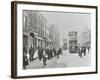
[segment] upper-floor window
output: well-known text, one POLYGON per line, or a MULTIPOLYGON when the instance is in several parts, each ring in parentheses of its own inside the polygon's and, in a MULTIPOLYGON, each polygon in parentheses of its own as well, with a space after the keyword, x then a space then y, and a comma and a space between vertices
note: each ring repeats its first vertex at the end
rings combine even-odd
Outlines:
POLYGON ((32 21, 34 29, 37 29, 37 18, 33 17, 33 23, 32 21))
POLYGON ((24 28, 28 27, 27 26, 27 18, 24 14, 23 20, 24 18, 23 23, 24 28))
POLYGON ((29 22, 31 28, 32 26, 32 17, 29 17, 29 22))

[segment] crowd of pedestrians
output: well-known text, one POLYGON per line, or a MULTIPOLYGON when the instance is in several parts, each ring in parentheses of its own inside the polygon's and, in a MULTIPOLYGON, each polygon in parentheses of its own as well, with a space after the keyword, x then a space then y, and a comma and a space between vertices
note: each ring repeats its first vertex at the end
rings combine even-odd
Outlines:
POLYGON ((83 46, 84 47, 77 47, 76 50, 77 48, 77 53, 78 53, 81 58, 83 54, 85 57, 86 55, 86 53, 89 52, 90 48, 91 47, 87 47, 83 46))
MULTIPOLYGON (((24 69, 26 69, 26 67, 32 60, 33 62, 35 58, 34 57, 36 52, 37 54, 37 58, 41 61, 42 61, 44 66, 46 66, 47 62, 47 60, 49 60, 53 58, 54 57, 60 58, 59 57, 59 55, 62 54, 62 48, 57 48, 59 49, 53 48, 48 48, 50 47, 46 48, 41 47, 35 48, 31 46, 29 50, 29 52, 27 52, 27 50, 24 46, 23 53, 24 51, 23 64, 24 69)), ((38 64, 38 63, 37 62, 37 64, 38 64)))
MULTIPOLYGON (((28 51, 27 53, 27 48, 24 47, 23 50, 24 54, 23 57, 24 55, 23 60, 23 65, 25 70, 26 67, 30 62, 35 60, 34 56, 35 56, 36 53, 37 55, 36 59, 39 59, 39 61, 42 61, 44 66, 48 65, 47 64, 47 60, 49 60, 53 58, 54 57, 59 58, 60 54, 63 54, 62 50, 64 49, 60 48, 54 48, 50 47, 46 48, 42 47, 35 48, 31 46, 28 51)), ((80 47, 76 46, 75 48, 76 52, 76 54, 77 52, 81 59, 83 55, 86 56, 86 52, 87 54, 90 50, 90 47, 84 47, 86 46, 80 47)), ((38 64, 38 63, 37 62, 37 64, 38 64)))

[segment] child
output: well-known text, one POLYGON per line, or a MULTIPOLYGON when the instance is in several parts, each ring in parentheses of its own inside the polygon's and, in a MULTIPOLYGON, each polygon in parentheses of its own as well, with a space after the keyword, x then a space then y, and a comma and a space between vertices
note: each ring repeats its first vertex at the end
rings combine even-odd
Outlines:
POLYGON ((23 68, 26 69, 27 64, 28 66, 28 61, 27 56, 24 56, 23 63, 23 68))
POLYGON ((46 66, 47 59, 45 55, 43 57, 43 65, 46 66))

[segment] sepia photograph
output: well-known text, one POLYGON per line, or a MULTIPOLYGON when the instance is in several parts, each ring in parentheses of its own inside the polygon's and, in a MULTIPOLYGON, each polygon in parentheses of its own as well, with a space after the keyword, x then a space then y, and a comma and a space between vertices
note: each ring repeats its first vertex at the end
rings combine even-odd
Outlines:
POLYGON ((12 4, 12 28, 11 32, 12 36, 12 45, 11 66, 12 78, 23 78, 40 77, 57 76, 70 75, 91 74, 96 74, 97 72, 97 6, 79 5, 61 4, 45 3, 33 2, 13 1, 12 4))

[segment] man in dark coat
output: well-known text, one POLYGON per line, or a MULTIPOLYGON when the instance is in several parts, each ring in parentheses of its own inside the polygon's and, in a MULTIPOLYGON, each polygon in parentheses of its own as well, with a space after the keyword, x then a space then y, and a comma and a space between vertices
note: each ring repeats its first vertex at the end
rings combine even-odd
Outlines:
POLYGON ((62 50, 63 49, 59 48, 59 53, 62 54, 62 50))
POLYGON ((77 48, 79 56, 82 57, 81 47, 80 49, 79 47, 77 48))
POLYGON ((86 56, 86 48, 84 46, 83 49, 84 56, 86 56))
POLYGON ((40 61, 43 57, 43 48, 41 47, 39 47, 38 53, 39 59, 40 61))
POLYGON ((23 68, 26 69, 26 67, 28 64, 28 60, 26 55, 27 53, 27 48, 25 46, 23 49, 23 68))
POLYGON ((26 69, 27 64, 28 66, 28 61, 27 56, 24 56, 23 61, 23 68, 26 69))
POLYGON ((88 49, 88 53, 90 49, 90 48, 89 46, 88 49))
POLYGON ((61 52, 60 49, 58 49, 57 52, 57 57, 58 59, 61 52))
POLYGON ((56 56, 57 52, 56 54, 56 49, 54 47, 53 53, 54 51, 54 56, 56 56))
POLYGON ((41 59, 41 47, 38 47, 38 55, 40 61, 41 59))
POLYGON ((30 57, 30 61, 33 61, 33 58, 35 50, 34 47, 31 46, 30 50, 29 51, 30 57))
POLYGON ((53 56, 53 49, 51 47, 50 52, 50 58, 54 57, 53 56))

